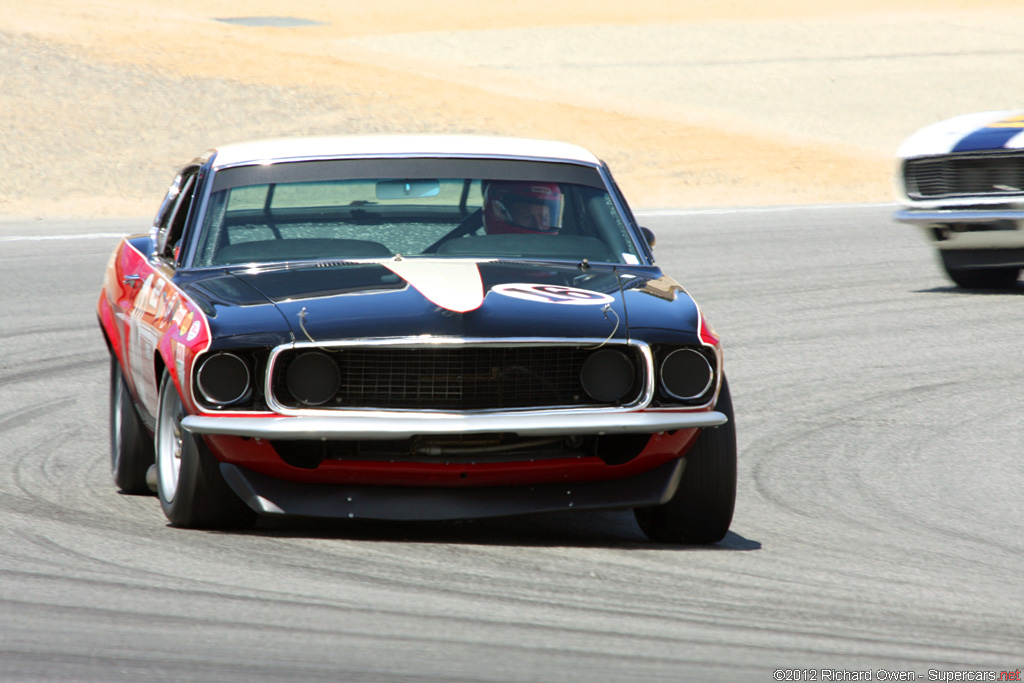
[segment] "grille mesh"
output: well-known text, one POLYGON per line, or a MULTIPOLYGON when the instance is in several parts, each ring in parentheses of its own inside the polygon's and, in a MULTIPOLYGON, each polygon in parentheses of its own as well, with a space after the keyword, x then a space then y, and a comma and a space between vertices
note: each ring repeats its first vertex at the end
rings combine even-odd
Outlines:
POLYGON ((904 170, 907 194, 915 199, 984 196, 1012 196, 1024 193, 1024 155, 955 155, 911 160, 907 161, 904 170))
MULTIPOLYGON (((602 405, 585 394, 580 383, 580 368, 592 350, 582 347, 564 345, 558 346, 410 348, 345 348, 331 355, 341 369, 342 387, 335 399, 323 407, 354 408, 462 410, 487 409, 508 409, 553 406, 585 406, 602 405)), ((275 393, 279 403, 292 408, 302 407, 287 391, 283 379, 289 360, 302 351, 287 351, 282 354, 276 366, 275 393)), ((638 377, 633 389, 622 401, 628 403, 638 398, 642 383, 638 377)), ((637 368, 643 367, 639 354, 627 347, 618 347, 631 355, 637 368)))

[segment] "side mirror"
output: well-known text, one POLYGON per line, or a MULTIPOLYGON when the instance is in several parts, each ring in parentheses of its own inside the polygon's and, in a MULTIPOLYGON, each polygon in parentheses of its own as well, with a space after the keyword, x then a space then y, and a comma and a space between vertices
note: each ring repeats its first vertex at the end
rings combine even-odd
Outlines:
POLYGON ((641 230, 648 244, 651 248, 655 248, 656 240, 654 233, 649 229, 645 227, 640 227, 641 230))

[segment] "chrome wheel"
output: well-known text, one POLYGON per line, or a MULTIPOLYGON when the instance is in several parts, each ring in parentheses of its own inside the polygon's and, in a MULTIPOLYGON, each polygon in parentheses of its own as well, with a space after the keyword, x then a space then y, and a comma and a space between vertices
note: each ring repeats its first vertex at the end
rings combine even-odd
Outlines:
POLYGON ((184 416, 184 409, 173 383, 168 378, 162 385, 159 400, 156 440, 156 455, 158 475, 158 484, 161 495, 167 502, 173 501, 177 492, 181 469, 183 444, 183 437, 181 422, 184 416))
POLYGON ((162 509, 172 526, 192 528, 249 528, 256 522, 256 514, 231 489, 221 475, 219 462, 201 437, 191 434, 181 427, 186 413, 183 403, 169 374, 165 372, 161 384, 157 416, 155 444, 156 450, 157 487, 162 509))

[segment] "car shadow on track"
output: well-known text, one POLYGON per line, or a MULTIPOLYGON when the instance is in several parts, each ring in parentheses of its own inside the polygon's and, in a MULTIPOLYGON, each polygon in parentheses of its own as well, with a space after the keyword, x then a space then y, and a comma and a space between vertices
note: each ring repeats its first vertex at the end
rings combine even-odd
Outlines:
POLYGON ((967 296, 989 296, 1024 295, 1024 281, 1017 283, 1014 287, 1007 289, 967 289, 952 285, 943 286, 914 290, 915 294, 943 294, 967 296))
POLYGON ((537 514, 506 518, 436 522, 409 522, 346 520, 261 519, 256 528, 246 533, 269 537, 331 539, 374 542, 424 543, 532 547, 613 548, 644 550, 748 551, 761 549, 761 543, 730 531, 720 543, 708 546, 663 544, 653 543, 642 533, 631 512, 615 511, 577 511, 537 514))

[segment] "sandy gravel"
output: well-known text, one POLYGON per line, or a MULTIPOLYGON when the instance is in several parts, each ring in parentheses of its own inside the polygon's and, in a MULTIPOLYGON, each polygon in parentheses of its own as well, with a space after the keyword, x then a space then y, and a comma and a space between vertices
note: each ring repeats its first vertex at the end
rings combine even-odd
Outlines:
POLYGON ((399 0, 356 7, 345 1, 311 3, 125 0, 37 0, 19 5, 9 1, 0 16, 0 215, 93 217, 149 215, 178 166, 211 145, 253 137, 335 133, 426 132, 494 133, 569 140, 589 147, 609 162, 634 206, 651 208, 889 201, 892 152, 900 138, 934 119, 968 111, 1019 106, 1024 66, 1024 8, 1015 0, 863 0, 848 7, 808 0, 739 0, 720 4, 651 0, 630 5, 602 0, 521 1, 504 4, 449 0, 429 5, 399 0), (223 22, 244 17, 307 19, 308 25, 282 27, 266 21, 223 22))

